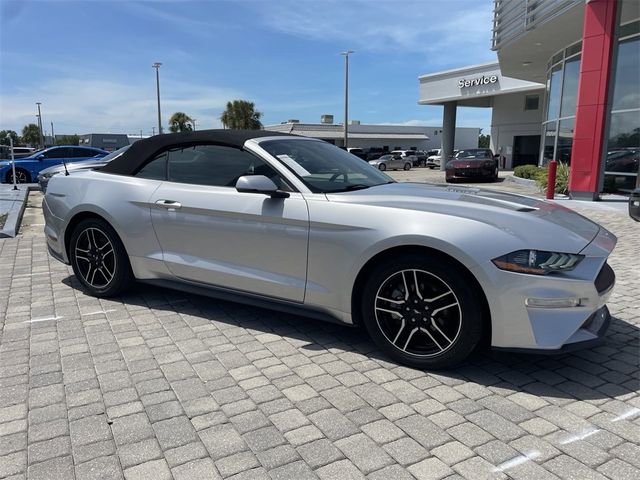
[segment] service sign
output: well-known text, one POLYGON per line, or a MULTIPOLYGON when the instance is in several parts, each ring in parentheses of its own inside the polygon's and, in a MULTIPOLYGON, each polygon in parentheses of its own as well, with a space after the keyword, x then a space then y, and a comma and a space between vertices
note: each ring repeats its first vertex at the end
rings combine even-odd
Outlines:
POLYGON ((483 76, 475 78, 470 80, 466 79, 460 79, 458 82, 458 87, 461 88, 468 88, 468 87, 484 85, 496 83, 498 81, 498 77, 495 75, 487 76, 483 75, 483 76))

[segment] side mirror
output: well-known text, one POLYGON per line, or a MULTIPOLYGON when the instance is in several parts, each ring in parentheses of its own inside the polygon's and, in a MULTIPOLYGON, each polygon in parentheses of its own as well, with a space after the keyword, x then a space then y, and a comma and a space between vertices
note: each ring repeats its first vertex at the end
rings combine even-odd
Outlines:
POLYGON ((236 190, 241 193, 255 193, 267 195, 273 198, 287 198, 291 195, 287 192, 279 190, 275 183, 270 179, 263 175, 248 175, 246 176, 241 176, 236 183, 236 190))
POLYGON ((37 156, 36 159, 40 161, 44 159, 44 154, 41 154, 37 156))

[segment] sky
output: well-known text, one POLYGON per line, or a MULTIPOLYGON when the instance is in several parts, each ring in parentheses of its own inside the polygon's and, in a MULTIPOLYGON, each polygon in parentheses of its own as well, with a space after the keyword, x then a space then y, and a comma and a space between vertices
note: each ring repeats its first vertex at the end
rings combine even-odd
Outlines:
MULTIPOLYGON (((369 124, 442 125, 442 107, 417 105, 419 75, 495 60, 495 54, 490 50, 493 0, 212 0, 202 1, 176 0, 134 1, 0 0, 0 128, 20 131, 25 124, 36 122, 37 102, 41 102, 43 127, 48 132, 53 121, 55 134, 109 133, 150 134, 157 122, 154 62, 161 62, 160 79, 162 117, 165 128, 172 113, 181 110, 196 119, 197 129, 222 127, 219 118, 228 100, 239 99, 254 101, 265 125, 283 122, 289 119, 318 123, 322 114, 333 114, 337 123, 343 121, 344 83, 344 59, 339 52, 350 49, 349 118, 369 124)), ((458 108, 458 126, 480 127, 488 134, 491 109, 458 108)))

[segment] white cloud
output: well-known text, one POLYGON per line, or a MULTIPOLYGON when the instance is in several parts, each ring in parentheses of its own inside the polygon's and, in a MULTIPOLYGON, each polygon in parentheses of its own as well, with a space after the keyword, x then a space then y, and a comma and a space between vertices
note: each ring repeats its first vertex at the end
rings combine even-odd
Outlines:
MULTIPOLYGON (((0 129, 10 128, 18 131, 27 123, 35 123, 36 106, 33 99, 41 100, 44 128, 49 129, 52 120, 56 133, 65 134, 97 132, 124 133, 150 132, 157 123, 155 84, 144 85, 97 79, 81 79, 63 78, 44 83, 40 86, 0 95, 0 129)), ((161 82, 161 101, 163 125, 166 129, 169 116, 176 111, 183 111, 196 118, 198 128, 213 128, 220 127, 219 117, 227 101, 237 98, 243 98, 242 92, 231 89, 169 81, 161 82)))
POLYGON ((292 35, 322 41, 339 41, 347 47, 364 51, 381 52, 403 51, 426 54, 429 65, 436 66, 457 62, 461 64, 478 63, 494 59, 495 55, 490 50, 490 32, 492 24, 492 2, 473 0, 388 1, 354 0, 301 1, 297 0, 280 0, 276 2, 252 4, 260 13, 266 25, 278 31, 292 35))

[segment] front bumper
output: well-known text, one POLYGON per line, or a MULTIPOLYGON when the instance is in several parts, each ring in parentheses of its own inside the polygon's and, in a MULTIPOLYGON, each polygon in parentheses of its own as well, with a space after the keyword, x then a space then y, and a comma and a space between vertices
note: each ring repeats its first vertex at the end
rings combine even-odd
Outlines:
POLYGON ((578 350, 594 347, 602 343, 611 321, 611 315, 606 305, 605 305, 592 314, 576 333, 560 348, 554 349, 521 348, 499 347, 493 347, 493 350, 506 352, 536 354, 558 355, 572 352, 578 350))
POLYGON ((66 253, 64 238, 64 224, 63 220, 55 216, 52 212, 47 201, 47 196, 45 196, 42 206, 43 206, 43 214, 45 221, 45 226, 44 231, 49 253, 58 260, 69 265, 69 260, 66 253))

